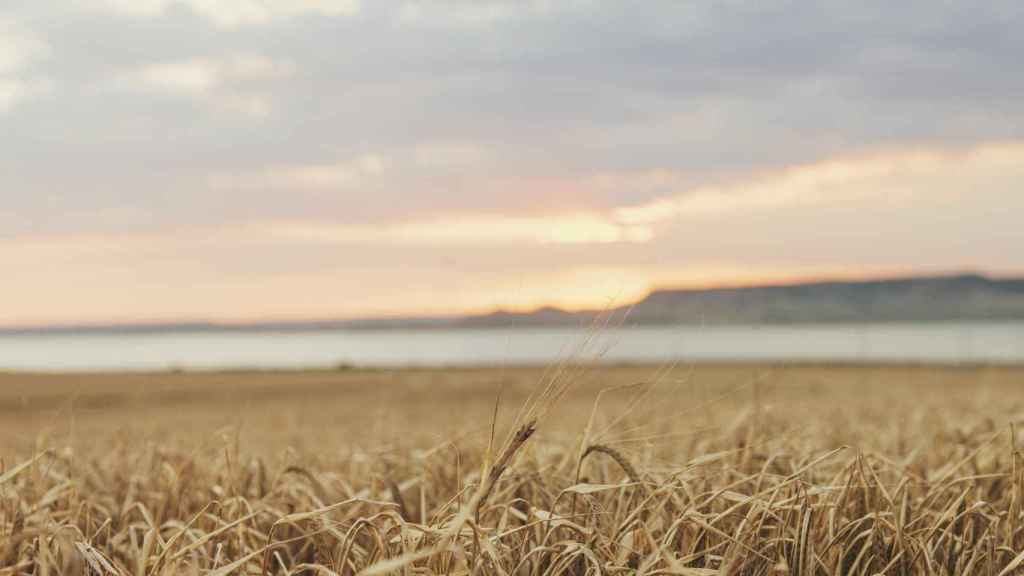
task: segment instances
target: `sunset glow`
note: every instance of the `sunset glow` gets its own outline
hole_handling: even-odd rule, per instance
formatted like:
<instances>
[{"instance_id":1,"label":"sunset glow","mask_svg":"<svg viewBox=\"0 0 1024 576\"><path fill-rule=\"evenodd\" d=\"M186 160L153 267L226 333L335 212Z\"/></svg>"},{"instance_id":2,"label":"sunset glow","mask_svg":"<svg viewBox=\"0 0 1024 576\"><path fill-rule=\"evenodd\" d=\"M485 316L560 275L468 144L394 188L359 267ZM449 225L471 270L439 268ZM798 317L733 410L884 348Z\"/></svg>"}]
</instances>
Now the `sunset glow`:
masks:
<instances>
[{"instance_id":1,"label":"sunset glow","mask_svg":"<svg viewBox=\"0 0 1024 576\"><path fill-rule=\"evenodd\" d=\"M434 314L556 306L579 310L633 301L659 286L707 286L815 278L964 271L1024 273L1018 246L1023 245L1024 115L1019 81L995 65L1014 51L982 42L968 51L954 41L963 17L991 27L1009 25L979 13L936 19L925 50L903 49L923 41L913 33L892 45L850 40L849 52L833 52L832 44L784 32L756 43L740 30L762 17L753 8L626 10L610 5L486 3L472 9L459 3L310 3L77 2L62 8L25 4L0 19L0 260L6 271L0 325L200 320L242 320ZM864 23L859 14L844 23L804 22L799 28L836 36ZM80 49L80 43L98 36L120 46L101 58ZM798 37L799 51L775 51ZM621 38L598 33L613 23Z\"/></svg>"}]
</instances>

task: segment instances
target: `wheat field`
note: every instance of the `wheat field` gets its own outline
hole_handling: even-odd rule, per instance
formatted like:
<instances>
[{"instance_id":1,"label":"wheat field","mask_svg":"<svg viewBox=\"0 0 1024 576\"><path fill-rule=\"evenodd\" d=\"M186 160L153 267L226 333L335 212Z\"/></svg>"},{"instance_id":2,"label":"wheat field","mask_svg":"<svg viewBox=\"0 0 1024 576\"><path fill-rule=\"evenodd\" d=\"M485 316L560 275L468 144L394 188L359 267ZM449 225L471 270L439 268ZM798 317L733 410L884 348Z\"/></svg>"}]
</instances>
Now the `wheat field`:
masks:
<instances>
[{"instance_id":1,"label":"wheat field","mask_svg":"<svg viewBox=\"0 0 1024 576\"><path fill-rule=\"evenodd\" d=\"M624 366L560 365L542 368L506 368L111 374L0 374L0 574L264 574L641 575L1024 574L1024 533L1019 423L1024 414L1024 368L966 367L763 365Z\"/></svg>"}]
</instances>

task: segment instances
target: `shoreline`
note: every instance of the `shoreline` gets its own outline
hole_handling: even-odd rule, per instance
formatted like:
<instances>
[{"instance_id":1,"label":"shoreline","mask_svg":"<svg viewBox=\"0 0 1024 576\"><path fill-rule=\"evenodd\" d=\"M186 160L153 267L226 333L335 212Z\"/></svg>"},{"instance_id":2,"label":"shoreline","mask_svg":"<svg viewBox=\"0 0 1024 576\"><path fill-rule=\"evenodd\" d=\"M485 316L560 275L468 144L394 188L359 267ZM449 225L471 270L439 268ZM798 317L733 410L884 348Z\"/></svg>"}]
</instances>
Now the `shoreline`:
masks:
<instances>
[{"instance_id":1,"label":"shoreline","mask_svg":"<svg viewBox=\"0 0 1024 576\"><path fill-rule=\"evenodd\" d=\"M689 367L716 368L777 368L894 369L932 369L971 370L984 369L1011 370L1024 369L1024 360L993 361L987 360L964 361L960 360L901 360L897 359L833 360L801 359L793 360L734 359L728 360L683 359L671 362L625 361L602 362L596 361L491 363L438 365L428 364L387 365L379 364L329 366L279 367L241 366L233 367L170 367L163 369L61 369L45 370L0 368L0 379L18 377L64 377L214 375L276 375L360 373L445 372L520 370L546 370L563 364L594 369L638 369L674 366L678 369Z\"/></svg>"}]
</instances>

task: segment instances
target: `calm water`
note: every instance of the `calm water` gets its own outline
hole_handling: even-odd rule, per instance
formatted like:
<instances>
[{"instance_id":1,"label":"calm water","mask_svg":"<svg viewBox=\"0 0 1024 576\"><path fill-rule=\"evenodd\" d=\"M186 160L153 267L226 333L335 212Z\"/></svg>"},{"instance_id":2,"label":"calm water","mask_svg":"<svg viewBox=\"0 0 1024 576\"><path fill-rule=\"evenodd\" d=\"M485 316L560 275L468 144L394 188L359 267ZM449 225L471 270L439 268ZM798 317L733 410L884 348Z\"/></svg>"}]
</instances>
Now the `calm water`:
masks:
<instances>
[{"instance_id":1,"label":"calm water","mask_svg":"<svg viewBox=\"0 0 1024 576\"><path fill-rule=\"evenodd\" d=\"M0 335L0 370L122 370L184 368L280 368L323 367L347 364L359 366L456 365L547 363L566 357L616 362L689 360L862 361L967 362L1024 363L1024 323L955 323L919 325L719 326L709 327L638 327L607 330L589 338L586 330L564 328L388 331L324 331L131 334Z\"/></svg>"}]
</instances>

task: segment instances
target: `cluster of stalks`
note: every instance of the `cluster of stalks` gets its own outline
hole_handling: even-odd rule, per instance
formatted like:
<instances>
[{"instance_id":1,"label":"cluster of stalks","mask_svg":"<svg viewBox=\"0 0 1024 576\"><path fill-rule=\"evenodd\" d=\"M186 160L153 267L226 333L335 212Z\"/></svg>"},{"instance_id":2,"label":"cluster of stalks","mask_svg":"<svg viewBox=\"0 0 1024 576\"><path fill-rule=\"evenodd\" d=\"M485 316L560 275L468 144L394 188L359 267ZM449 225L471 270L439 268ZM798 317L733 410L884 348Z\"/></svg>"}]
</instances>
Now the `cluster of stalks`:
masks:
<instances>
[{"instance_id":1,"label":"cluster of stalks","mask_svg":"<svg viewBox=\"0 0 1024 576\"><path fill-rule=\"evenodd\" d=\"M406 446L379 457L353 446L331 446L338 459L309 456L305 464L286 464L270 457L182 450L156 444L135 452L117 447L117 438L101 438L95 450L75 453L57 446L5 466L0 473L0 576L61 574L134 575L320 574L324 575L419 574L480 575L678 575L1013 574L1024 573L1024 479L1012 416L1002 421L965 410L960 422L939 421L912 409L913 401L873 409L873 419L850 425L841 445L825 418L809 416L797 423L798 410L752 408L715 423L714 433L697 434L686 418L653 419L636 407L657 397L652 386L639 387L607 417L596 408L580 434L543 434L553 407L568 390L564 375L553 374L505 427L494 412L490 441L456 452L441 446ZM912 447L906 438L867 442L883 423L898 419L928 436ZM642 429L653 433L640 437L609 433ZM862 448L861 444L892 447L889 451Z\"/></svg>"}]
</instances>

